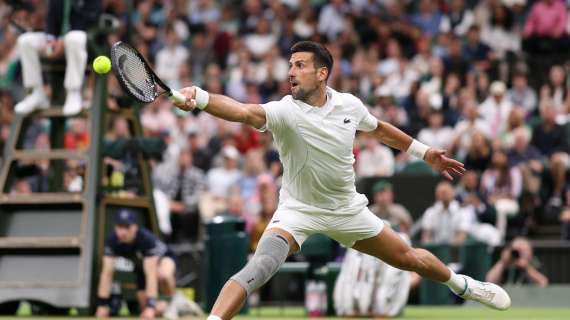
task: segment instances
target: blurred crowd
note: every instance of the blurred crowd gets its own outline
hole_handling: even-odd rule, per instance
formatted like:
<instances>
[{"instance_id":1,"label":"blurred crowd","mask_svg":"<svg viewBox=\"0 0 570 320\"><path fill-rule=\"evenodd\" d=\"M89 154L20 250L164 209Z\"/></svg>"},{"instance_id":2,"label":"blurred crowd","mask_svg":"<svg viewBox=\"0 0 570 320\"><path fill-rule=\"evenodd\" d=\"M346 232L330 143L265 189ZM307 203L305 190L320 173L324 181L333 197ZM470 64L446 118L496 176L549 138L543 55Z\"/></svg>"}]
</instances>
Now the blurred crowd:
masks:
<instances>
[{"instance_id":1,"label":"blurred crowd","mask_svg":"<svg viewBox=\"0 0 570 320\"><path fill-rule=\"evenodd\" d=\"M177 0L148 0L136 1L104 0L102 12L120 21L119 28L106 37L109 44L123 39L133 44L151 63L159 76L174 89L196 84L209 92L225 94L243 102L264 103L289 94L288 69L289 48L298 40L313 40L326 44L335 60L328 86L357 95L378 119L390 122L426 144L443 149L466 164L468 171L456 184L442 183L435 190L436 201L421 218L421 242L460 243L470 236L497 245L518 235L532 235L538 224L560 224L563 238L570 240L569 131L570 28L569 1L555 0L330 0L249 0L245 1ZM174 241L194 241L200 238L199 222L220 214L243 217L255 245L277 205L282 169L270 133L260 133L249 127L215 119L204 112L185 113L174 109L168 99L160 98L145 107L140 115L145 135L162 139L167 146L162 159L152 162L152 175L162 231ZM0 119L0 141L5 141L13 114L13 104L22 98L16 43L20 31L11 21L25 30L42 29L42 1L29 1L37 5L34 10L14 10L6 3L0 4ZM354 145L356 177L390 177L417 165L416 160L380 144L368 134L359 134ZM412 231L414 222L404 206L394 207L391 184L375 185L371 204L373 211L404 231ZM66 148L85 148L88 138L86 121L76 118L67 125ZM114 76L109 76L109 109L119 109L133 104L123 94ZM114 117L107 126L107 140L130 136L126 119ZM46 134L46 124L38 123L38 130L27 135L25 144L37 148ZM94 78L89 73L82 96L88 106ZM108 158L109 171L126 171L122 161ZM12 192L39 191L24 182ZM71 169L68 186L78 180ZM110 174L108 184L123 178Z\"/></svg>"}]
</instances>

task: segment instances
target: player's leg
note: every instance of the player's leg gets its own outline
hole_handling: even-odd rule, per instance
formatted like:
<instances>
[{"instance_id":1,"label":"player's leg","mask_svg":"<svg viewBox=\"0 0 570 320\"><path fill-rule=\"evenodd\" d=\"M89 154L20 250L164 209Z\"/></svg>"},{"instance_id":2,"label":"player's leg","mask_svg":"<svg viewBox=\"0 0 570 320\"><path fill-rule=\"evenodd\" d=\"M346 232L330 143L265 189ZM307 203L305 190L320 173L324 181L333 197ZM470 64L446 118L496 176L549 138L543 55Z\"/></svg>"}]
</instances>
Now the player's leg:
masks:
<instances>
[{"instance_id":1,"label":"player's leg","mask_svg":"<svg viewBox=\"0 0 570 320\"><path fill-rule=\"evenodd\" d=\"M82 104L82 100L80 91L82 84L87 61L87 36L86 32L78 30L74 30L65 34L64 39L63 38L66 60L66 71L65 75L64 86L67 92L66 99L63 109L64 114L69 115L74 115L81 111Z\"/></svg>"},{"instance_id":2,"label":"player's leg","mask_svg":"<svg viewBox=\"0 0 570 320\"><path fill-rule=\"evenodd\" d=\"M161 293L168 297L172 297L176 290L176 278L175 280L176 267L175 263L173 259L167 256L161 258L159 263L158 270L158 280L159 286Z\"/></svg>"},{"instance_id":3,"label":"player's leg","mask_svg":"<svg viewBox=\"0 0 570 320\"><path fill-rule=\"evenodd\" d=\"M222 289L214 305L208 320L230 319L234 317L242 307L248 295L268 281L278 270L289 255L299 250L299 247L293 236L288 232L280 228L271 228L266 231L261 238L254 256L242 270L228 280Z\"/></svg>"},{"instance_id":4,"label":"player's leg","mask_svg":"<svg viewBox=\"0 0 570 320\"><path fill-rule=\"evenodd\" d=\"M379 234L373 237L357 241L352 248L362 252L374 256L395 267L404 270L413 271L426 278L440 282L446 285L455 293L467 299L475 300L493 308L504 310L510 307L510 299L507 293L503 289L498 286L493 284L480 282L463 275L458 275L449 269L436 257L428 251L424 249L413 248L404 241L389 227L385 226Z\"/></svg>"},{"instance_id":5,"label":"player's leg","mask_svg":"<svg viewBox=\"0 0 570 320\"><path fill-rule=\"evenodd\" d=\"M15 112L22 114L26 114L40 107L47 107L49 103L48 99L43 89L43 82L41 70L40 57L39 52L47 45L47 35L42 32L26 32L18 37L17 46L21 61L24 87L33 91L15 106Z\"/></svg>"}]
</instances>

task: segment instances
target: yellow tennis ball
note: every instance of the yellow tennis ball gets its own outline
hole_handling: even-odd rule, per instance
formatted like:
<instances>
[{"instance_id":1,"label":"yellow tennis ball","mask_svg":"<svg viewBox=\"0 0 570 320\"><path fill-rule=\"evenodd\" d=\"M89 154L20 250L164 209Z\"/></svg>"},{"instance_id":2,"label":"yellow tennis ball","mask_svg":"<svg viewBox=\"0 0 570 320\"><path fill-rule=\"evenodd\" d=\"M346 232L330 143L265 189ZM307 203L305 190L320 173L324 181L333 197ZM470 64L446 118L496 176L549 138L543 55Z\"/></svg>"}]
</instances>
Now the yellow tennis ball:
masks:
<instances>
[{"instance_id":1,"label":"yellow tennis ball","mask_svg":"<svg viewBox=\"0 0 570 320\"><path fill-rule=\"evenodd\" d=\"M96 73L101 74L105 74L110 71L111 67L111 60L106 56L99 56L93 60L93 69Z\"/></svg>"}]
</instances>

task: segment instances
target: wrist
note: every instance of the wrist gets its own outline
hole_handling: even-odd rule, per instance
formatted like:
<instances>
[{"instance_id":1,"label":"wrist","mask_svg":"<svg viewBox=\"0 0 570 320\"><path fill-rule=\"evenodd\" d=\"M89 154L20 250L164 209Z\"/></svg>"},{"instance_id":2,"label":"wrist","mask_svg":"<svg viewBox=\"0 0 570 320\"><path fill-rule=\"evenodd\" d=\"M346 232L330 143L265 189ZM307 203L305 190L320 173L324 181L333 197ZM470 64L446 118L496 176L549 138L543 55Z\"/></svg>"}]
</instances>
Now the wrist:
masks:
<instances>
[{"instance_id":1,"label":"wrist","mask_svg":"<svg viewBox=\"0 0 570 320\"><path fill-rule=\"evenodd\" d=\"M156 307L157 299L155 298L147 298L146 303L146 308L150 308L155 309Z\"/></svg>"},{"instance_id":2,"label":"wrist","mask_svg":"<svg viewBox=\"0 0 570 320\"><path fill-rule=\"evenodd\" d=\"M414 138L412 142L406 151L406 153L421 159L423 160L424 159L426 154L430 147L426 145L415 139Z\"/></svg>"},{"instance_id":3,"label":"wrist","mask_svg":"<svg viewBox=\"0 0 570 320\"><path fill-rule=\"evenodd\" d=\"M204 110L207 106L209 102L209 93L201 88L196 86L195 89L195 97L196 105L199 109Z\"/></svg>"},{"instance_id":4,"label":"wrist","mask_svg":"<svg viewBox=\"0 0 570 320\"><path fill-rule=\"evenodd\" d=\"M110 303L110 299L108 296L107 298L97 297L97 299L96 303L98 307L109 307Z\"/></svg>"}]
</instances>

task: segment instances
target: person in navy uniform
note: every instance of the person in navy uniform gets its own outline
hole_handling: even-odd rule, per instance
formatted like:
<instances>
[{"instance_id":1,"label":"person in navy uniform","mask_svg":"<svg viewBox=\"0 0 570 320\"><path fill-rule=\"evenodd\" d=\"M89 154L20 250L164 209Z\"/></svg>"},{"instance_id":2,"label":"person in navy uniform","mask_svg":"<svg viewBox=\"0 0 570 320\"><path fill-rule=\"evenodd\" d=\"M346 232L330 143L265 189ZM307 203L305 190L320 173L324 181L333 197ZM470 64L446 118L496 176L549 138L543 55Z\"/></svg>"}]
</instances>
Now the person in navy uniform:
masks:
<instances>
[{"instance_id":1,"label":"person in navy uniform","mask_svg":"<svg viewBox=\"0 0 570 320\"><path fill-rule=\"evenodd\" d=\"M117 257L122 257L132 264L137 280L137 296L141 312L141 318L152 319L159 315L163 315L169 318L176 317L176 310L170 310L174 308L174 304L157 303L158 292L159 286L166 297L171 298L175 293L176 284L175 279L176 266L173 254L162 241L155 236L152 232L138 225L136 221L136 213L128 209L122 209L116 214L114 231L106 240L98 290L98 298L96 314L97 318L104 318L109 316L109 308L114 269ZM175 316L167 316L168 313Z\"/></svg>"}]
</instances>

